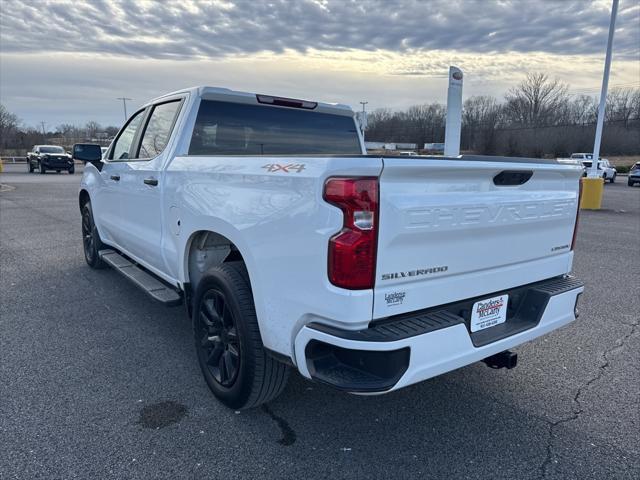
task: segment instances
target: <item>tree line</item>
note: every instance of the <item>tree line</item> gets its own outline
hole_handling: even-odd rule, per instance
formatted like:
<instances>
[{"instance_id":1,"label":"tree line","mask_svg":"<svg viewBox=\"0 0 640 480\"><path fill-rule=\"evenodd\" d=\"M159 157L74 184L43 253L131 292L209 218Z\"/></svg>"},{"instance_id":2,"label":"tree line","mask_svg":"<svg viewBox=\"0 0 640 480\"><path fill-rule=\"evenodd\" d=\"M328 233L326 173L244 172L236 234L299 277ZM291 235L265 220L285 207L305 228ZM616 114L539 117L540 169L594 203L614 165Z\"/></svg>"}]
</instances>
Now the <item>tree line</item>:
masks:
<instances>
[{"instance_id":1,"label":"tree line","mask_svg":"<svg viewBox=\"0 0 640 480\"><path fill-rule=\"evenodd\" d=\"M575 151L588 151L592 150L598 107L598 98L586 95L570 95L568 84L541 73L531 73L518 85L508 90L501 102L493 96L472 96L463 103L461 149L479 154L525 156L566 156ZM426 143L439 143L444 141L446 106L438 102L429 104L412 106L403 111L380 109L369 114L366 139L370 141L416 143L420 148ZM601 151L608 155L625 155L640 154L640 88L614 88L608 92L605 114L605 123Z\"/></svg>"},{"instance_id":2,"label":"tree line","mask_svg":"<svg viewBox=\"0 0 640 480\"><path fill-rule=\"evenodd\" d=\"M571 152L592 150L598 106L598 98L586 95L571 95L567 84L542 73L531 73L518 85L508 90L501 102L493 96L474 96L467 99L463 104L461 150L480 154L522 156L568 156ZM403 111L380 109L369 114L366 137L369 141L415 143L421 148L425 143L439 143L444 141L446 106L438 102L413 106ZM119 129L113 126L103 127L95 121L89 121L83 127L64 123L49 132L23 125L19 118L0 104L0 153L7 155L22 155L36 144L55 143L68 147L77 142L92 141L107 145ZM614 88L608 93L601 153L608 155L640 155L640 88Z\"/></svg>"},{"instance_id":3,"label":"tree line","mask_svg":"<svg viewBox=\"0 0 640 480\"><path fill-rule=\"evenodd\" d=\"M0 103L0 154L22 156L36 144L57 144L68 148L73 144L87 141L99 143L106 145L117 133L120 128L113 126L104 127L95 121L90 121L81 126L63 123L51 130L43 129L24 125L15 114L7 110L5 106Z\"/></svg>"}]
</instances>

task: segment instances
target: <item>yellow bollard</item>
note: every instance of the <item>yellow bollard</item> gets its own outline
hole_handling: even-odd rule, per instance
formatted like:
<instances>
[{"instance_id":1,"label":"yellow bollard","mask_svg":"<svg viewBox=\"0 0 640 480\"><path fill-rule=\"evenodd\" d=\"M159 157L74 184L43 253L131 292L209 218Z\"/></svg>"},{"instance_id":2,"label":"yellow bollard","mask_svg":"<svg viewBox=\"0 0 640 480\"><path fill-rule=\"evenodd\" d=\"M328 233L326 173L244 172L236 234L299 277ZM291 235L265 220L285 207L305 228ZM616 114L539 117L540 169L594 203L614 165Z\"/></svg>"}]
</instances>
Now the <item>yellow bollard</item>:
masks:
<instances>
[{"instance_id":1,"label":"yellow bollard","mask_svg":"<svg viewBox=\"0 0 640 480\"><path fill-rule=\"evenodd\" d=\"M582 193L580 205L580 209L587 209L596 210L601 208L604 185L604 178L594 178L584 177L581 179L582 185Z\"/></svg>"}]
</instances>

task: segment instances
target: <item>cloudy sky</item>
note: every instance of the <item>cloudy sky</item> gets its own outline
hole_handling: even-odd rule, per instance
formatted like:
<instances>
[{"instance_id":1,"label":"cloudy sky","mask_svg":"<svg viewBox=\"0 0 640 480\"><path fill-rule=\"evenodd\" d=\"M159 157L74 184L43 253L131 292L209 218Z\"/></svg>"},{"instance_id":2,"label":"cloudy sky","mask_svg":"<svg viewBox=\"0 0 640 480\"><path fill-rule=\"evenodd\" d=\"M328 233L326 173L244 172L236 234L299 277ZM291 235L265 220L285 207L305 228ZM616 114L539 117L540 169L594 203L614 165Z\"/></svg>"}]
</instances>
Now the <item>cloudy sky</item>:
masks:
<instances>
[{"instance_id":1,"label":"cloudy sky","mask_svg":"<svg viewBox=\"0 0 640 480\"><path fill-rule=\"evenodd\" d=\"M501 95L530 71L540 71L569 82L574 93L597 94L601 80L611 0L215 0L211 1L81 0L0 0L0 101L30 126L45 121L49 129L61 123L83 123L93 118L103 124L120 125L123 120L122 104L115 97L132 97L129 110L155 96L187 86L204 84L313 100L336 101L358 107L359 100L369 101L368 108L388 107L396 109L424 102L445 101L447 67L453 63L465 70L465 95L486 94ZM621 0L614 45L614 58L610 83L615 86L640 86L640 0Z\"/></svg>"}]
</instances>

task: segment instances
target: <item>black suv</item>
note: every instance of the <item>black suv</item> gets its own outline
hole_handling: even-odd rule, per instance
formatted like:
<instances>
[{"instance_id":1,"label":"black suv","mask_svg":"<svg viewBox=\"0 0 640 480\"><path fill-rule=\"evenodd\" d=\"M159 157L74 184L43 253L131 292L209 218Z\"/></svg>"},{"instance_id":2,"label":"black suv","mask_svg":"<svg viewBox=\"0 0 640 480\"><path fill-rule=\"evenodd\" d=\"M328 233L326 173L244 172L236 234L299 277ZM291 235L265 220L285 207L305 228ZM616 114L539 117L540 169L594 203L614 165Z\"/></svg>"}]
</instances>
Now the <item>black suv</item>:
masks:
<instances>
[{"instance_id":1,"label":"black suv","mask_svg":"<svg viewBox=\"0 0 640 480\"><path fill-rule=\"evenodd\" d=\"M70 174L75 174L74 162L71 155L65 152L63 147L52 145L36 145L27 155L28 173L33 173L35 169L39 169L40 173L43 174L48 170L54 170L58 172L65 170Z\"/></svg>"}]
</instances>

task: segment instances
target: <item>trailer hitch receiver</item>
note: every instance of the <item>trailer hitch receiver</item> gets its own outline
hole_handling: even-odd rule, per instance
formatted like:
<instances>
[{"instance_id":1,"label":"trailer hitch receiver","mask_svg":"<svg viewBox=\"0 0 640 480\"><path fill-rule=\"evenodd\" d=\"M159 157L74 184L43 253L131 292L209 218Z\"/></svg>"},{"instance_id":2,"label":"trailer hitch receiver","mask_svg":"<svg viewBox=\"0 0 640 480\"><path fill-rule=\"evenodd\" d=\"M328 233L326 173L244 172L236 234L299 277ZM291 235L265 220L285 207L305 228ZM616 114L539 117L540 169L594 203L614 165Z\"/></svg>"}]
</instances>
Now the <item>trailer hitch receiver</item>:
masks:
<instances>
[{"instance_id":1,"label":"trailer hitch receiver","mask_svg":"<svg viewBox=\"0 0 640 480\"><path fill-rule=\"evenodd\" d=\"M514 368L517 364L517 353L506 350L505 351L498 353L484 359L483 360L484 363L491 368L496 369L505 368L510 369Z\"/></svg>"}]
</instances>

